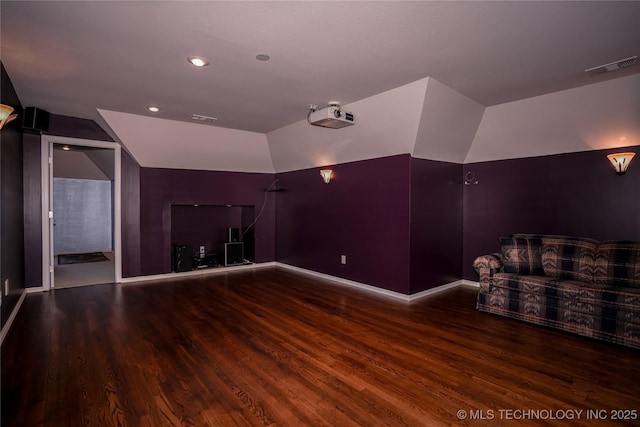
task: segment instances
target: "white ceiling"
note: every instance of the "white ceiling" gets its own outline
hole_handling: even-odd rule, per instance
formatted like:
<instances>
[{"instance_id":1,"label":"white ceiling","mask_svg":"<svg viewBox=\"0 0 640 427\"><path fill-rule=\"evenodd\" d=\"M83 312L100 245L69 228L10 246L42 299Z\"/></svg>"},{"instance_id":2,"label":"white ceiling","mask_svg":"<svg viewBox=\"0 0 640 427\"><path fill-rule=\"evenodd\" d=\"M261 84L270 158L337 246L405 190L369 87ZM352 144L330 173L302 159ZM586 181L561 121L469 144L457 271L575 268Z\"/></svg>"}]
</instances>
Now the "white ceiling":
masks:
<instances>
[{"instance_id":1,"label":"white ceiling","mask_svg":"<svg viewBox=\"0 0 640 427\"><path fill-rule=\"evenodd\" d=\"M192 112L219 118L216 126L266 133L304 119L308 103L323 105L332 99L347 104L429 76L485 107L640 72L640 66L596 77L585 76L584 69L640 53L640 2L595 1L591 2L486 2L390 1L330 2L114 1L110 2L1 1L1 59L24 106L37 106L50 112L102 121L97 109L189 122ZM193 54L206 57L212 65L201 69L194 68L185 59ZM144 110L146 105L158 104L163 110L155 115ZM255 55L266 52L272 59L267 62L256 61Z\"/></svg>"}]
</instances>

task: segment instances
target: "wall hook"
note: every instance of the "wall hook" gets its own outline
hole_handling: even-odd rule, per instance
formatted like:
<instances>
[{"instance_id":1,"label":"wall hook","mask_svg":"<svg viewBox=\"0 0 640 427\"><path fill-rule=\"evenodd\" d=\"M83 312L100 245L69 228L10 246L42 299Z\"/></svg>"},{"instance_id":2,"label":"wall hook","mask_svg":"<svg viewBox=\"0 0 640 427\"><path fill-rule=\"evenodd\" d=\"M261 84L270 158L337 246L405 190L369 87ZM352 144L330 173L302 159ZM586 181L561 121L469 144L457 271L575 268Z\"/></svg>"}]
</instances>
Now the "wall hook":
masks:
<instances>
[{"instance_id":1,"label":"wall hook","mask_svg":"<svg viewBox=\"0 0 640 427\"><path fill-rule=\"evenodd\" d=\"M470 171L468 171L465 175L464 180L464 184L467 185L477 185L479 182L476 178L474 173Z\"/></svg>"}]
</instances>

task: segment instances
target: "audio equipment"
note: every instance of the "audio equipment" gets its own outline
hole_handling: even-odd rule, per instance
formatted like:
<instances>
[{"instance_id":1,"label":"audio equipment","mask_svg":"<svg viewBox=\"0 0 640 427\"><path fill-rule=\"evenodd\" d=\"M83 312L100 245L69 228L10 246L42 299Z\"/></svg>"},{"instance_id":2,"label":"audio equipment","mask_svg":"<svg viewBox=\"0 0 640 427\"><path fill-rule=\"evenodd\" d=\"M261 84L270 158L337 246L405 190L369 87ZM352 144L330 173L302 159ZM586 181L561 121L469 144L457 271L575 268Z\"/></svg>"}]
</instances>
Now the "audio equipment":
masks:
<instances>
[{"instance_id":1,"label":"audio equipment","mask_svg":"<svg viewBox=\"0 0 640 427\"><path fill-rule=\"evenodd\" d=\"M216 267L218 266L218 260L216 255L207 255L203 257L194 257L192 260L193 264L192 264L194 269L199 269L203 268Z\"/></svg>"},{"instance_id":2,"label":"audio equipment","mask_svg":"<svg viewBox=\"0 0 640 427\"><path fill-rule=\"evenodd\" d=\"M36 107L27 107L24 109L23 122L23 128L29 130L44 132L48 132L49 128L50 113L44 110L40 109Z\"/></svg>"},{"instance_id":3,"label":"audio equipment","mask_svg":"<svg viewBox=\"0 0 640 427\"><path fill-rule=\"evenodd\" d=\"M223 248L224 264L226 266L235 265L244 263L244 246L242 242L232 242L230 243L225 243Z\"/></svg>"},{"instance_id":4,"label":"audio equipment","mask_svg":"<svg viewBox=\"0 0 640 427\"><path fill-rule=\"evenodd\" d=\"M185 272L193 270L192 259L193 255L191 249L188 245L172 245L172 263L173 271L178 272Z\"/></svg>"},{"instance_id":5,"label":"audio equipment","mask_svg":"<svg viewBox=\"0 0 640 427\"><path fill-rule=\"evenodd\" d=\"M229 227L228 230L228 242L239 242L240 240L240 230L239 228Z\"/></svg>"}]
</instances>

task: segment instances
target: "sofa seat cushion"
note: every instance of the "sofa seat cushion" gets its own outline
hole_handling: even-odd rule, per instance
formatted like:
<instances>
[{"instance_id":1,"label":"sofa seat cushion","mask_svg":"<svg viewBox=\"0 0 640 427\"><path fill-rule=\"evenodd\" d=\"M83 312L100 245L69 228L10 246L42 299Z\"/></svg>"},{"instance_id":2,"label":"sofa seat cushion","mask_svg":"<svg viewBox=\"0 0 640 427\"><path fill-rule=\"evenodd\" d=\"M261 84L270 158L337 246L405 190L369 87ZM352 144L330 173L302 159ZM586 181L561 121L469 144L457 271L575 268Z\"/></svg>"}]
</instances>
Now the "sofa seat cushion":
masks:
<instances>
[{"instance_id":1,"label":"sofa seat cushion","mask_svg":"<svg viewBox=\"0 0 640 427\"><path fill-rule=\"evenodd\" d=\"M527 238L504 237L500 238L502 258L505 272L510 273L515 273L527 275L544 275L544 271L542 265L542 240L538 238Z\"/></svg>"},{"instance_id":2,"label":"sofa seat cushion","mask_svg":"<svg viewBox=\"0 0 640 427\"><path fill-rule=\"evenodd\" d=\"M493 293L498 291L494 288L500 288L509 290L515 300L525 300L531 302L543 303L550 307L557 307L578 312L593 313L603 310L602 315L607 316L613 316L612 310L616 312L637 313L634 320L640 323L640 288L621 288L617 286L569 280L559 280L543 276L528 276L506 273L495 273L493 280Z\"/></svg>"},{"instance_id":3,"label":"sofa seat cushion","mask_svg":"<svg viewBox=\"0 0 640 427\"><path fill-rule=\"evenodd\" d=\"M486 293L481 290L478 294L477 308L482 311L555 328L585 336L596 338L640 349L640 314L620 311L603 316L597 310L593 313L577 312L567 308L554 306L553 302L535 300L539 295L528 294L534 301L529 300L525 293L525 298L520 300L514 299L515 295L505 288L494 288L494 292Z\"/></svg>"},{"instance_id":4,"label":"sofa seat cushion","mask_svg":"<svg viewBox=\"0 0 640 427\"><path fill-rule=\"evenodd\" d=\"M575 280L589 282L593 280L595 265L597 246L597 242L589 239L559 236L547 236L542 238L543 245L542 254L542 264L545 276L551 277L564 280Z\"/></svg>"},{"instance_id":5,"label":"sofa seat cushion","mask_svg":"<svg viewBox=\"0 0 640 427\"><path fill-rule=\"evenodd\" d=\"M626 288L629 287L640 289L640 242L618 241L609 241L599 244L596 256L594 281L597 283Z\"/></svg>"},{"instance_id":6,"label":"sofa seat cushion","mask_svg":"<svg viewBox=\"0 0 640 427\"><path fill-rule=\"evenodd\" d=\"M548 287L555 288L557 280L552 278L536 275L520 275L513 273L499 272L501 273L495 273L493 279L493 286L496 287L512 289L517 290L521 292L539 295L546 295Z\"/></svg>"},{"instance_id":7,"label":"sofa seat cushion","mask_svg":"<svg viewBox=\"0 0 640 427\"><path fill-rule=\"evenodd\" d=\"M533 293L521 292L516 286L508 287L494 286L490 293L481 289L478 294L477 309L560 329L625 345L640 348L640 311L637 306L640 301L640 293L633 289L629 292L618 292L620 288L605 290L601 301L597 301L598 297L583 291L575 292L576 282L550 280L544 288L546 293ZM571 298L563 298L558 296L570 294ZM534 276L525 276L529 279ZM500 279L497 284L503 283Z\"/></svg>"},{"instance_id":8,"label":"sofa seat cushion","mask_svg":"<svg viewBox=\"0 0 640 427\"><path fill-rule=\"evenodd\" d=\"M638 338L640 338L640 313L613 309L597 304L578 304L574 301L529 294L519 294L511 290L503 288L495 288L493 292L489 294L480 292L478 296L478 305L490 306L497 311L517 313L522 316L544 319L553 322L567 324L593 329L604 329L612 332L623 324L629 330L639 331Z\"/></svg>"}]
</instances>

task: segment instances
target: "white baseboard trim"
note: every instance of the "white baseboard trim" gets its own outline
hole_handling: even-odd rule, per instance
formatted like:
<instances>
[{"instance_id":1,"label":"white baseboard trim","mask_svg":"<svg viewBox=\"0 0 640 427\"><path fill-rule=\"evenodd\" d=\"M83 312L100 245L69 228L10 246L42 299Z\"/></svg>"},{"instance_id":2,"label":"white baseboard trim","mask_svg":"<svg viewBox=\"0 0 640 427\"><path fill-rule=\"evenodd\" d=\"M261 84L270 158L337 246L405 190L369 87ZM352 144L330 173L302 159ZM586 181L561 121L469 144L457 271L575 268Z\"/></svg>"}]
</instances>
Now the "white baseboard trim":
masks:
<instances>
[{"instance_id":1,"label":"white baseboard trim","mask_svg":"<svg viewBox=\"0 0 640 427\"><path fill-rule=\"evenodd\" d=\"M9 331L14 320L17 315L26 296L27 292L24 288L17 303L11 313L4 326L0 332L0 347Z\"/></svg>"},{"instance_id":2,"label":"white baseboard trim","mask_svg":"<svg viewBox=\"0 0 640 427\"><path fill-rule=\"evenodd\" d=\"M177 279L193 277L197 277L236 272L275 266L276 262L266 262L262 263L258 263L245 265L231 266L220 268L206 268L187 272L158 274L154 275L130 277L123 278L118 282L123 284L144 282L151 281L159 281Z\"/></svg>"},{"instance_id":3,"label":"white baseboard trim","mask_svg":"<svg viewBox=\"0 0 640 427\"><path fill-rule=\"evenodd\" d=\"M466 286L472 287L479 288L480 286L478 281L472 281L464 279L462 280L461 281L461 285Z\"/></svg>"},{"instance_id":4,"label":"white baseboard trim","mask_svg":"<svg viewBox=\"0 0 640 427\"><path fill-rule=\"evenodd\" d=\"M429 296L463 285L473 284L473 282L464 280L460 280L422 291L414 294L408 295L393 291L362 283L302 268L283 263L276 262L276 266L280 268L286 269L332 282L342 285L360 289L366 291L389 297L407 302L411 302Z\"/></svg>"},{"instance_id":5,"label":"white baseboard trim","mask_svg":"<svg viewBox=\"0 0 640 427\"><path fill-rule=\"evenodd\" d=\"M414 301L422 298L440 293L444 291L458 287L462 285L462 280L457 280L459 281L452 282L432 288L413 294L407 296L409 297L408 301Z\"/></svg>"},{"instance_id":6,"label":"white baseboard trim","mask_svg":"<svg viewBox=\"0 0 640 427\"><path fill-rule=\"evenodd\" d=\"M359 282L306 269L283 263L273 261L268 262L219 268L210 268L178 273L169 273L145 276L140 276L123 278L118 283L124 284L177 279L191 277L197 277L236 272L275 266L343 285L356 288L377 294L408 302L414 301L432 295L460 286L466 286L479 288L479 282L472 281L464 279L442 285L413 294L408 295ZM43 292L43 287L31 287L25 289L25 294L38 293ZM25 297L22 296L20 304Z\"/></svg>"}]
</instances>

